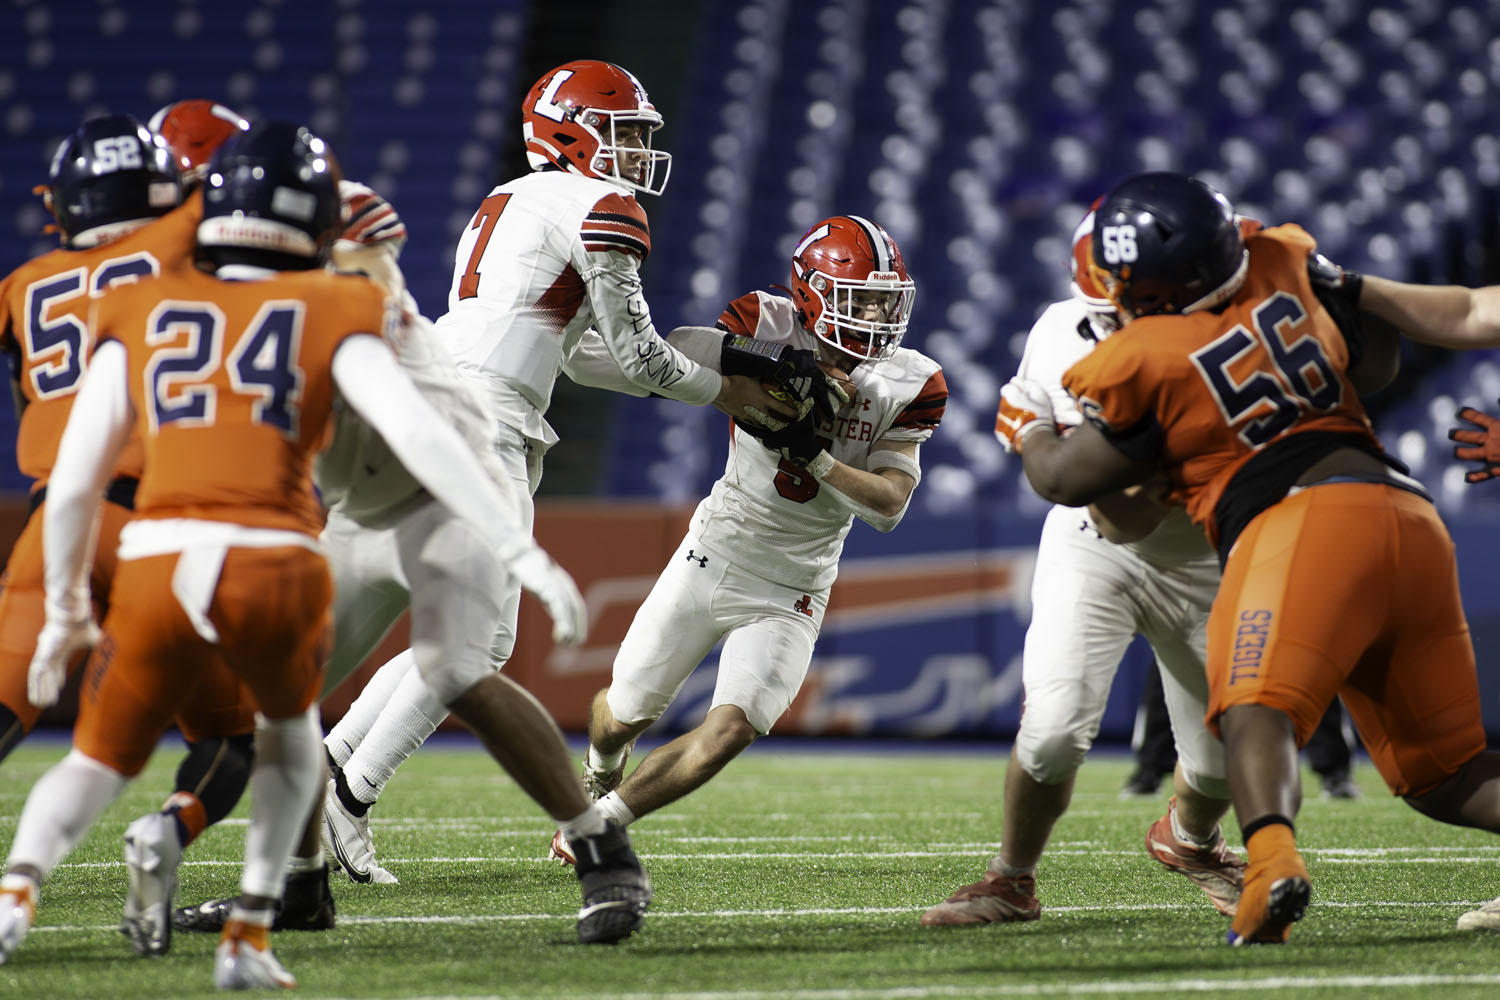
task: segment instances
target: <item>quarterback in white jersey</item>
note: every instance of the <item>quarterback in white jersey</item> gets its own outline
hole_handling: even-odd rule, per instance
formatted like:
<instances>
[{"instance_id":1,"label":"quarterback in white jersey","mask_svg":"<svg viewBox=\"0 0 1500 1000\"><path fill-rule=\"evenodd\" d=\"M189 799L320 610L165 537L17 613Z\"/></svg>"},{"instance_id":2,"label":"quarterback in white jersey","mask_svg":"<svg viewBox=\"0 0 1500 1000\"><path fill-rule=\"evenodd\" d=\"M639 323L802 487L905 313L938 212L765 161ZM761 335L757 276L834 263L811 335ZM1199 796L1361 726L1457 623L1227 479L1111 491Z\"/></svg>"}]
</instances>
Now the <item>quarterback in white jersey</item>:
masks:
<instances>
[{"instance_id":1,"label":"quarterback in white jersey","mask_svg":"<svg viewBox=\"0 0 1500 1000\"><path fill-rule=\"evenodd\" d=\"M823 360L849 374L843 405L831 418L809 417L805 427L761 439L735 427L725 472L694 513L689 531L630 625L614 663L611 686L594 697L584 778L606 815L621 827L700 786L776 722L801 688L821 623L845 538L855 516L886 533L897 525L920 478L917 449L938 427L948 395L943 375L936 362L898 344L909 320L913 288L895 244L882 228L862 218L836 217L815 226L793 256L792 299L756 292L735 300L720 317L719 332L684 327L669 338L700 357L714 353L724 335L818 350ZM690 673L722 638L723 644L711 707L701 726L650 753L621 784L626 756L635 738L664 712ZM571 861L570 841L560 833L553 840L553 854Z\"/></svg>"},{"instance_id":2,"label":"quarterback in white jersey","mask_svg":"<svg viewBox=\"0 0 1500 1000\"><path fill-rule=\"evenodd\" d=\"M1031 920L1040 916L1034 873L1054 825L1067 807L1076 773L1097 734L1118 663L1136 633L1145 636L1157 656L1179 757L1172 805L1147 833L1146 849L1159 863L1194 880L1222 914L1233 915L1243 882L1243 863L1227 848L1217 822L1230 805L1223 747L1204 727L1208 689L1205 664L1206 625L1220 578L1219 560L1203 534L1180 508L1165 508L1135 494L1085 509L1053 506L1043 526L1032 587L1033 615L1023 647L1023 711L1006 778L1002 846L981 881L964 887L922 916L928 926ZM1073 297L1048 306L1029 332L1018 375L1046 387L1059 425L1077 426L1083 419L1076 402L1061 385L1064 372L1119 326L1114 307L1097 288L1087 270L1094 222L1091 211L1073 234ZM1009 446L1004 406L997 417L997 435Z\"/></svg>"}]
</instances>

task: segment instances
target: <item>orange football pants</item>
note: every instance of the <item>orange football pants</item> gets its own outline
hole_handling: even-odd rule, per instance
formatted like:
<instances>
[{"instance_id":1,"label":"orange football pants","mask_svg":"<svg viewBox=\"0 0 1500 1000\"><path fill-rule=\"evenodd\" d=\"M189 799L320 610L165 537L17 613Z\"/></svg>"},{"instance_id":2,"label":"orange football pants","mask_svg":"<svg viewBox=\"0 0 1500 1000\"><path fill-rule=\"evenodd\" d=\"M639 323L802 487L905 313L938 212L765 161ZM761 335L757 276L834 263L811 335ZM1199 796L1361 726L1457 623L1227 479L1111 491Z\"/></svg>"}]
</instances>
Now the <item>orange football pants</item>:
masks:
<instances>
[{"instance_id":1,"label":"orange football pants","mask_svg":"<svg viewBox=\"0 0 1500 1000\"><path fill-rule=\"evenodd\" d=\"M27 699L27 675L37 638L45 622L44 598L43 523L45 504L45 500L31 514L13 548L0 581L0 658L0 703L16 714L26 732L33 728L41 712ZM104 597L109 594L116 568L116 552L120 530L133 515L131 510L111 502L102 502L101 507L98 543L90 577L91 591L95 596L95 615L101 617L104 613ZM73 670L82 663L81 656Z\"/></svg>"},{"instance_id":2,"label":"orange football pants","mask_svg":"<svg viewBox=\"0 0 1500 1000\"><path fill-rule=\"evenodd\" d=\"M273 548L229 548L207 617L220 636L216 644L207 641L196 632L170 587L178 556L174 553L119 563L103 640L90 657L83 682L73 744L78 750L129 777L143 769L160 735L174 716L188 711L204 682L219 672L244 682L252 699L222 706L217 713L198 705L192 723L199 739L246 731L229 727L257 709L272 720L298 716L316 701L331 634L332 581L325 558L307 549L292 546Z\"/></svg>"},{"instance_id":3,"label":"orange football pants","mask_svg":"<svg viewBox=\"0 0 1500 1000\"><path fill-rule=\"evenodd\" d=\"M1486 747L1473 648L1461 602L1453 544L1432 503L1410 492L1378 483L1330 483L1299 490L1255 518L1237 541L1229 557L1208 626L1209 726L1216 734L1218 716L1235 705L1261 705L1281 710L1293 720L1298 746L1304 745L1335 695L1341 695L1377 769L1395 795L1414 795L1431 789Z\"/></svg>"}]
</instances>

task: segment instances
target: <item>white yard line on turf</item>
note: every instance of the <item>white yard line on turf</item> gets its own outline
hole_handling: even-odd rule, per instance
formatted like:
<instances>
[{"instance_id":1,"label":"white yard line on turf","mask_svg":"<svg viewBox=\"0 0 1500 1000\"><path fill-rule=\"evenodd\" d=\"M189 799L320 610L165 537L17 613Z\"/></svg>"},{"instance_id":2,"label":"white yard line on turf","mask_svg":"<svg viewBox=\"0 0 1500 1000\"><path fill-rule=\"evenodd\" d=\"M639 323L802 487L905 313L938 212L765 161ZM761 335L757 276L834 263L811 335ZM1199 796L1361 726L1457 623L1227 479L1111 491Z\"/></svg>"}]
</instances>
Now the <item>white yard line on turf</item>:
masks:
<instances>
[{"instance_id":1,"label":"white yard line on turf","mask_svg":"<svg viewBox=\"0 0 1500 1000\"><path fill-rule=\"evenodd\" d=\"M926 906L900 907L834 907L743 909L721 909L698 911L651 911L650 920L814 917L819 916L873 916L922 913ZM339 926L388 925L457 925L541 921L572 921L576 915L569 913L517 913L513 914L495 914L368 916L339 916ZM1201 903L1174 904L1140 903L1136 904L1110 904L1046 907L1049 914L1109 912L1169 912L1202 910ZM1372 901L1343 902L1319 900L1318 909L1401 908L1445 909L1478 906L1480 901ZM118 922L104 925L37 925L30 930L32 934L54 932L118 932Z\"/></svg>"}]
</instances>

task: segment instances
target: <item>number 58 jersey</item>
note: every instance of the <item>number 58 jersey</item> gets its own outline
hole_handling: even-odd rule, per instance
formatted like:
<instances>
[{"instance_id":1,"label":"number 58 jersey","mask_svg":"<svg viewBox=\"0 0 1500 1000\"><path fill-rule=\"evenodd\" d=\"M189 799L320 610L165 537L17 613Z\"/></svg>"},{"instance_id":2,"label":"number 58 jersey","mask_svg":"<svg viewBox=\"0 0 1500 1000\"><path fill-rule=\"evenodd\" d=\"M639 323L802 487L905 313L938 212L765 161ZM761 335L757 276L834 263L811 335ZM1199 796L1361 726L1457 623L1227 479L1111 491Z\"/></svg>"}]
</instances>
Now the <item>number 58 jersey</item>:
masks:
<instances>
[{"instance_id":1,"label":"number 58 jersey","mask_svg":"<svg viewBox=\"0 0 1500 1000\"><path fill-rule=\"evenodd\" d=\"M332 358L345 339L356 334L382 335L386 324L385 296L377 286L363 277L334 275L324 271L280 272L262 280L230 281L190 270L113 291L96 305L93 326L100 342L116 340L126 349L129 393L146 458L136 501L137 518L197 518L318 534L324 517L311 480L311 460L328 442L333 395Z\"/></svg>"},{"instance_id":2,"label":"number 58 jersey","mask_svg":"<svg viewBox=\"0 0 1500 1000\"><path fill-rule=\"evenodd\" d=\"M1222 311L1138 317L1066 371L1062 382L1088 418L1125 453L1146 461L1160 461L1172 480L1172 494L1219 544L1214 515L1238 471L1267 446L1313 430L1348 434L1377 455L1381 449L1346 370L1350 367L1350 348L1337 324L1318 301L1307 278L1307 260L1317 244L1296 225L1283 225L1248 235L1249 263L1245 283Z\"/></svg>"},{"instance_id":3,"label":"number 58 jersey","mask_svg":"<svg viewBox=\"0 0 1500 1000\"><path fill-rule=\"evenodd\" d=\"M854 517L827 494L831 488L735 427L724 474L694 512L691 529L698 538L739 565L779 584L814 592L833 585L839 558ZM857 390L855 397L817 432L832 457L858 470L867 470L869 454L895 443L919 443L928 439L940 423L947 400L946 382L938 364L915 350L900 347L889 360L861 362L851 374ZM820 341L798 324L791 300L758 291L734 300L721 316L718 326L734 333L817 351Z\"/></svg>"}]
</instances>

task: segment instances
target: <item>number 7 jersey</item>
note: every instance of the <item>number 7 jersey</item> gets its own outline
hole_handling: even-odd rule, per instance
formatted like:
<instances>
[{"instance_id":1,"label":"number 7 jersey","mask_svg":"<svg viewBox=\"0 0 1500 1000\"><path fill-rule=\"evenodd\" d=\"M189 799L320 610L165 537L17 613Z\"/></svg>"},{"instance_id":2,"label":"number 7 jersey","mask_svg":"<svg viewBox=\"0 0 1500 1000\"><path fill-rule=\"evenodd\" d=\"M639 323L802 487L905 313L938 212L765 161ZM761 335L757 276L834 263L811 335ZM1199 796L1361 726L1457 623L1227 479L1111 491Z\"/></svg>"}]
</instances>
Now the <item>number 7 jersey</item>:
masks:
<instances>
[{"instance_id":1,"label":"number 7 jersey","mask_svg":"<svg viewBox=\"0 0 1500 1000\"><path fill-rule=\"evenodd\" d=\"M1350 434L1357 443L1378 454L1381 448L1349 377L1350 351L1343 334L1313 293L1305 269L1316 242L1298 226L1283 225L1247 237L1250 259L1245 284L1223 310L1141 317L1129 323L1063 374L1063 386L1077 399L1084 414L1124 453L1144 461L1160 461L1172 479L1173 495L1218 545L1215 512L1237 472L1268 445L1311 430Z\"/></svg>"}]
</instances>

